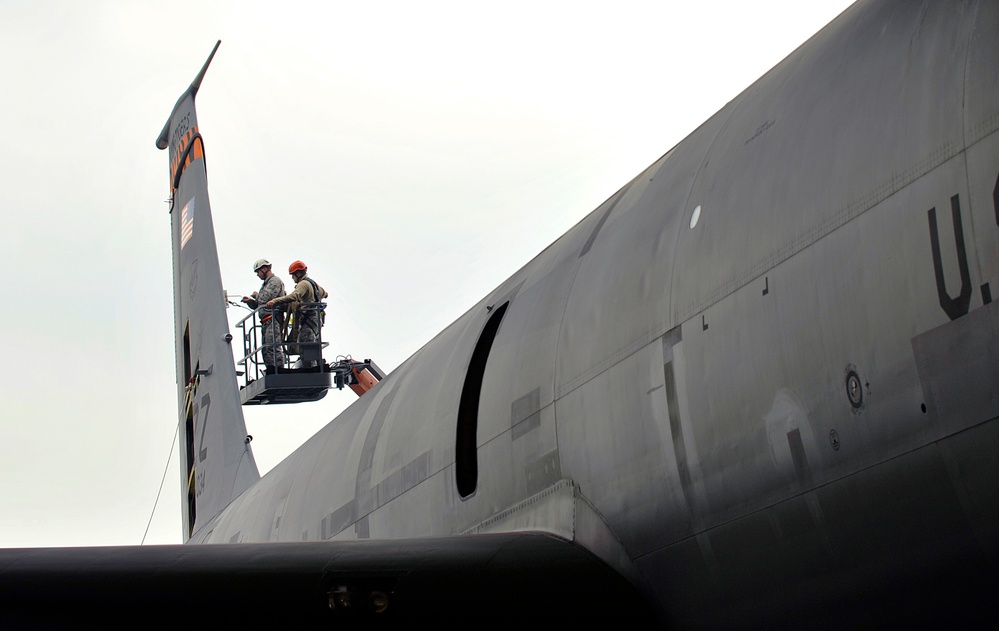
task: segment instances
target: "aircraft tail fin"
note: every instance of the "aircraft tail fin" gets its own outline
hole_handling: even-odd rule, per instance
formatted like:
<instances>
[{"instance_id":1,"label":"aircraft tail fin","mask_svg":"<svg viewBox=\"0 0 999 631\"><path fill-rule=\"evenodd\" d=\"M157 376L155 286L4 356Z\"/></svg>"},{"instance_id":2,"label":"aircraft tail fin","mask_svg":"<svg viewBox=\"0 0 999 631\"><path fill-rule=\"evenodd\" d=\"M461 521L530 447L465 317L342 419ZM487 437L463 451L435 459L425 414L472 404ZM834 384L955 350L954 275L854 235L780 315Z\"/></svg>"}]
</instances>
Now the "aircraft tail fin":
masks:
<instances>
[{"instance_id":1,"label":"aircraft tail fin","mask_svg":"<svg viewBox=\"0 0 999 631\"><path fill-rule=\"evenodd\" d=\"M196 78L178 100L155 144L160 149L169 149L170 210L172 235L176 354L179 418L182 439L181 466L184 523L183 538L187 540L260 477L250 447L239 398L222 282L208 194L204 143L197 124L195 96L218 47L218 42Z\"/></svg>"}]
</instances>

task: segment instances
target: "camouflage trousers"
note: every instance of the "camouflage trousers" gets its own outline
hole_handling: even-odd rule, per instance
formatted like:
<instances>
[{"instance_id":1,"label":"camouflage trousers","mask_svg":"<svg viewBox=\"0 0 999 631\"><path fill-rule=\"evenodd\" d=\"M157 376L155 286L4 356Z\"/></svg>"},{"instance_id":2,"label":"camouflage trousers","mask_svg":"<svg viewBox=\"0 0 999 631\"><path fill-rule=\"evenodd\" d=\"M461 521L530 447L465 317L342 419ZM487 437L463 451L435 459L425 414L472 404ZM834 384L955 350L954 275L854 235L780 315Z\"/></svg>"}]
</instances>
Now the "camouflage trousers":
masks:
<instances>
[{"instance_id":1,"label":"camouflage trousers","mask_svg":"<svg viewBox=\"0 0 999 631\"><path fill-rule=\"evenodd\" d=\"M298 328L297 335L297 341L299 345L316 342L318 341L317 331L315 331L309 323L305 323L305 325ZM307 361L302 358L302 368L313 368L318 365L318 361ZM305 350L300 347L299 346L300 351Z\"/></svg>"},{"instance_id":2,"label":"camouflage trousers","mask_svg":"<svg viewBox=\"0 0 999 631\"><path fill-rule=\"evenodd\" d=\"M261 354L264 363L269 366L284 366L284 352L281 346L269 346L272 345L280 345L283 341L283 330L280 322L277 317L273 317L262 324L262 335L261 344L263 348Z\"/></svg>"}]
</instances>

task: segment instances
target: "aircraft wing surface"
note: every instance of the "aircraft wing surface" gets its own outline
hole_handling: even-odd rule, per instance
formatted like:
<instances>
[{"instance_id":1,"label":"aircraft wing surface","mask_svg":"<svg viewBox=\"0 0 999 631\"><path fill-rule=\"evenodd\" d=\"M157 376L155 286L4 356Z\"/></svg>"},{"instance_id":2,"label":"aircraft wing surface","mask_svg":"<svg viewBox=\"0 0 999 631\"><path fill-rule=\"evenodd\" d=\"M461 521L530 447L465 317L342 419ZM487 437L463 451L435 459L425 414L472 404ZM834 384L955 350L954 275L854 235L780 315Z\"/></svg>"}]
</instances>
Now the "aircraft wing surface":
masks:
<instances>
[{"instance_id":1,"label":"aircraft wing surface","mask_svg":"<svg viewBox=\"0 0 999 631\"><path fill-rule=\"evenodd\" d=\"M636 592L622 577L582 547L555 536L536 532L396 540L336 541L292 543L97 547L0 550L0 619L18 624L69 624L84 619L113 621L160 620L208 616L229 622L276 623L286 626L398 624L401 620L474 621L502 619L527 623L593 620L602 617L634 620L647 610Z\"/></svg>"}]
</instances>

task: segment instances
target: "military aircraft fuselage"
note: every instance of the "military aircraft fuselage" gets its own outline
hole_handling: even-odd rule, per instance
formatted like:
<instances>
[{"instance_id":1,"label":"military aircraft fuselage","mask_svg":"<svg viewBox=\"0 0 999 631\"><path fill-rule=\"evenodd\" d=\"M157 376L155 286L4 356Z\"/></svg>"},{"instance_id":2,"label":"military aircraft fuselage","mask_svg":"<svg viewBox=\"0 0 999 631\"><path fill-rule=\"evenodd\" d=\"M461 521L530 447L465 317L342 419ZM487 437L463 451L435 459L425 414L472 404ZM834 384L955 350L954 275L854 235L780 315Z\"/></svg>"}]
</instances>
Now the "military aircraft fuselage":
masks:
<instances>
[{"instance_id":1,"label":"military aircraft fuselage","mask_svg":"<svg viewBox=\"0 0 999 631\"><path fill-rule=\"evenodd\" d=\"M991 295L999 289L999 4L992 2L858 2L485 297L217 515L198 513L191 543L345 541L542 530L568 539L606 561L655 602L664 620L687 626L724 626L857 620L858 612L918 611L913 602L958 601L970 586L993 584L999 524L995 453L999 447L999 313Z\"/></svg>"}]
</instances>

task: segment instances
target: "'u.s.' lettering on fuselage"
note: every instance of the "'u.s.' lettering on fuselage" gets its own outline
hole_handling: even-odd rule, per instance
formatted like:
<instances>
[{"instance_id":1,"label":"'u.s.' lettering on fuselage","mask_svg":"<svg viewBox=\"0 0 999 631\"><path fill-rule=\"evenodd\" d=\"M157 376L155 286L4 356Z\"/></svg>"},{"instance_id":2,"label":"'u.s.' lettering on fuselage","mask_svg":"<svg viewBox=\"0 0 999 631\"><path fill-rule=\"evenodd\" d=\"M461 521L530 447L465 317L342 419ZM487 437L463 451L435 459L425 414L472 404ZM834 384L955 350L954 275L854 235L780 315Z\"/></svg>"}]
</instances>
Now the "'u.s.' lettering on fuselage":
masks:
<instances>
[{"instance_id":1,"label":"'u.s.' lettering on fuselage","mask_svg":"<svg viewBox=\"0 0 999 631\"><path fill-rule=\"evenodd\" d=\"M959 195L953 195L951 199L951 206L956 248L961 281L960 293L953 299L947 291L940 246L935 206L928 211L928 219L935 276L940 305L951 320L955 320L959 317L968 313L971 295L971 282L961 216Z\"/></svg>"},{"instance_id":2,"label":"'u.s.' lettering on fuselage","mask_svg":"<svg viewBox=\"0 0 999 631\"><path fill-rule=\"evenodd\" d=\"M972 285L961 212L960 196L956 194L951 197L951 218L953 225L957 261L961 282L960 289L956 297L952 297L946 285L937 218L936 207L930 208L927 212L932 255L936 284L940 306L952 321L969 313L972 291ZM999 174L992 194L997 226L999 224ZM991 300L991 291L987 283L981 286L983 303L988 304Z\"/></svg>"}]
</instances>

